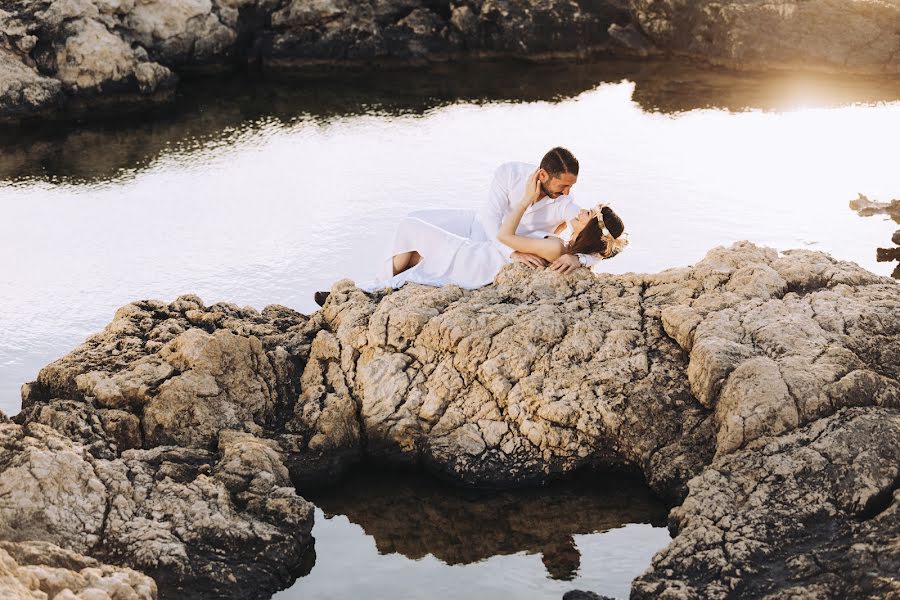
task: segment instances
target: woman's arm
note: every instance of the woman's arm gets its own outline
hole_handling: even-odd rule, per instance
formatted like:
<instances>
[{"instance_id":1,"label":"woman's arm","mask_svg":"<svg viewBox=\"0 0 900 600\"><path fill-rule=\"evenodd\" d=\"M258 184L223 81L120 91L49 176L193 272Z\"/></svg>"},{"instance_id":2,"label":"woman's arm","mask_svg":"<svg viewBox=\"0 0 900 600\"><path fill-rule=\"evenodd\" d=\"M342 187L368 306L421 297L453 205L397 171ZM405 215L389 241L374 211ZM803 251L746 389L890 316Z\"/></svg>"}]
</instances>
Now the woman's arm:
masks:
<instances>
[{"instance_id":1,"label":"woman's arm","mask_svg":"<svg viewBox=\"0 0 900 600\"><path fill-rule=\"evenodd\" d=\"M534 254L549 261L554 261L562 255L564 248L562 241L557 238L542 239L520 236L515 233L526 210L541 197L541 189L536 170L530 177L526 185L525 194L521 201L513 206L513 211L504 219L496 238L502 243L518 252Z\"/></svg>"}]
</instances>

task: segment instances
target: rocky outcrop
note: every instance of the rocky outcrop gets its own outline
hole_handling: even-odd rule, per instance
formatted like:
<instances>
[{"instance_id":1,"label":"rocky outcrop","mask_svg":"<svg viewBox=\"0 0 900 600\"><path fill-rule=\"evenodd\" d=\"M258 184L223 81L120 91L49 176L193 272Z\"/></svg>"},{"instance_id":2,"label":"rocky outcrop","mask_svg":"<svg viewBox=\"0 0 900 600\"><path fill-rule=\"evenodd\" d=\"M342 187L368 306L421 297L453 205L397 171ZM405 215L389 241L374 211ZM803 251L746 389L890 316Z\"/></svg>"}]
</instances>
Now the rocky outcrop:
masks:
<instances>
[{"instance_id":1,"label":"rocky outcrop","mask_svg":"<svg viewBox=\"0 0 900 600\"><path fill-rule=\"evenodd\" d=\"M344 416L357 407L368 454L398 460L416 460L453 479L473 483L523 483L543 480L591 464L637 466L660 494L674 493L716 454L725 455L763 436L778 435L858 402L887 407L898 405L900 350L893 330L884 328L885 315L897 316L897 286L852 265L837 263L818 253L794 252L785 256L749 245L713 251L695 267L648 275L562 279L545 272L529 278L513 268L501 273L493 286L467 293L462 290L406 287L377 301L346 283L335 286L323 313L332 330L318 333L313 343L294 420L309 430L314 448L343 447L346 435L357 435L334 416L342 405Z\"/></svg>"},{"instance_id":2,"label":"rocky outcrop","mask_svg":"<svg viewBox=\"0 0 900 600\"><path fill-rule=\"evenodd\" d=\"M281 460L279 448L273 442L235 431L220 436L218 455L207 451L163 446L145 450L127 450L114 460L98 458L51 427L34 422L21 426L12 423L0 424L0 539L16 542L39 541L59 545L67 550L119 564L125 563L153 577L167 595L189 591L214 596L249 597L261 590L275 591L298 570L310 541L312 506L296 495ZM104 566L96 578L83 572L86 584L96 585L97 577L120 578L116 571ZM253 583L253 591L232 589L235 581ZM139 582L155 592L157 584L142 575ZM84 564L95 568L95 561Z\"/></svg>"},{"instance_id":3,"label":"rocky outcrop","mask_svg":"<svg viewBox=\"0 0 900 600\"><path fill-rule=\"evenodd\" d=\"M44 112L51 107L61 107L68 97L98 96L124 92L148 94L173 86L176 78L168 68L149 59L146 48L132 42L132 34L125 35L127 15L138 9L134 2L92 2L88 0L72 0L56 1L38 0L13 4L0 9L0 104L6 117Z\"/></svg>"},{"instance_id":4,"label":"rocky outcrop","mask_svg":"<svg viewBox=\"0 0 900 600\"><path fill-rule=\"evenodd\" d=\"M128 568L115 567L61 548L46 542L31 542L15 543L0 541L0 597L21 600L44 600L48 598L59 600L156 600L157 588L153 579Z\"/></svg>"},{"instance_id":5,"label":"rocky outcrop","mask_svg":"<svg viewBox=\"0 0 900 600\"><path fill-rule=\"evenodd\" d=\"M758 440L739 452L718 459L689 484L690 492L684 503L672 511L670 518L678 534L671 545L655 556L652 569L634 582L632 598L689 597L715 598L746 597L888 598L900 592L897 574L900 570L900 443L900 413L896 410L850 408L781 437Z\"/></svg>"},{"instance_id":6,"label":"rocky outcrop","mask_svg":"<svg viewBox=\"0 0 900 600\"><path fill-rule=\"evenodd\" d=\"M261 311L184 296L169 304L147 300L124 306L106 329L42 371L23 391L23 411L13 424L0 425L6 436L0 510L4 538L47 540L155 574L162 585L176 588L205 575L214 589L229 577L254 581L254 564L282 584L307 538L309 506L289 486L330 479L360 460L415 467L461 484L479 487L509 487L545 482L590 467L637 470L672 507L673 542L633 588L641 597L812 594L834 597L870 590L896 592L897 430L900 417L900 289L893 281L817 252L771 250L744 243L714 250L695 266L649 275L561 275L509 266L489 286L475 291L409 285L393 293L365 294L348 281L336 283L324 309L309 318L275 305ZM29 505L27 520L11 518L19 505ZM30 469L38 459L58 469ZM44 493L65 486L72 494ZM228 560L213 551L225 544Z\"/></svg>"},{"instance_id":7,"label":"rocky outcrop","mask_svg":"<svg viewBox=\"0 0 900 600\"><path fill-rule=\"evenodd\" d=\"M781 2L694 0L630 0L634 19L656 46L670 52L737 69L816 69L849 72L892 74L900 73L900 2L878 0L793 0Z\"/></svg>"}]
</instances>

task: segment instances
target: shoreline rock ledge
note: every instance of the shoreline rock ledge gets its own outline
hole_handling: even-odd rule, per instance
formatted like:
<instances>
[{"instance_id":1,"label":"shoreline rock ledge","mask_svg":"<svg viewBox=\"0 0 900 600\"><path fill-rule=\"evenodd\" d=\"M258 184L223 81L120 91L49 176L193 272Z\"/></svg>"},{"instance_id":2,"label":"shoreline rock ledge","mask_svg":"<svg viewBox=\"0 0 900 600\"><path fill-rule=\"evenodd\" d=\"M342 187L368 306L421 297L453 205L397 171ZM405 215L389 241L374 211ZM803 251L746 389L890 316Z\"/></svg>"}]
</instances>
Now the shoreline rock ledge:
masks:
<instances>
[{"instance_id":1,"label":"shoreline rock ledge","mask_svg":"<svg viewBox=\"0 0 900 600\"><path fill-rule=\"evenodd\" d=\"M797 0L778 2L651 0L326 0L196 0L183 2L136 0L24 0L0 4L0 121L67 111L82 115L98 103L125 106L166 100L177 85L178 75L197 70L216 71L252 68L282 70L379 64L419 66L435 61L500 57L573 60L594 56L630 56L677 55L738 69L797 69L892 75L900 74L900 4L895 0Z\"/></svg>"},{"instance_id":2,"label":"shoreline rock ledge","mask_svg":"<svg viewBox=\"0 0 900 600\"><path fill-rule=\"evenodd\" d=\"M900 588L900 284L815 251L776 251L743 242L713 250L696 265L650 274L613 275L534 273L512 264L490 286L472 291L411 285L390 293L365 294L348 281L337 282L325 307L309 317L276 305L260 311L223 303L206 306L194 295L170 302L138 301L120 308L109 325L23 386L23 411L0 426L0 594L16 584L34 591L50 584L36 575L34 543L78 556L42 566L73 578L89 569L152 598L154 579L161 596L251 597L287 586L308 567L313 509L301 496L318 481L332 480L359 461L412 467L462 485L504 487L539 484L587 467L640 470L650 487L672 507L668 522L674 539L633 583L632 598L894 597Z\"/></svg>"}]
</instances>

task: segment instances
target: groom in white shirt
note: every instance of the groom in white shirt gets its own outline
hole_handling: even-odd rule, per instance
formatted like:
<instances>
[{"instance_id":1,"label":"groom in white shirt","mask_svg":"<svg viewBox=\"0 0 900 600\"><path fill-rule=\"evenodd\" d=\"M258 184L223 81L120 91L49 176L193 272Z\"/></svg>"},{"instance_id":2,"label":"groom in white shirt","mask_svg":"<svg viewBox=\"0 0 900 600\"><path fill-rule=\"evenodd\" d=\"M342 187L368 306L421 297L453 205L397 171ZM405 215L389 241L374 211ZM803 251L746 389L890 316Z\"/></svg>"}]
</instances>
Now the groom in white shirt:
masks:
<instances>
[{"instance_id":1,"label":"groom in white shirt","mask_svg":"<svg viewBox=\"0 0 900 600\"><path fill-rule=\"evenodd\" d=\"M504 254L514 261L523 263L532 268L548 267L547 261L536 255L518 252L496 240L497 234L504 219L524 195L526 181L536 169L543 193L543 197L526 210L516 233L531 237L543 237L557 233L570 221L576 217L580 209L571 195L571 189L576 183L580 164L570 151L561 147L555 147L545 154L539 166L518 162L511 162L500 165L495 172L490 188L488 202L478 213L476 218L482 227L487 238L493 240ZM597 260L594 256L565 254L549 265L550 269L563 273L569 273L581 266L592 266Z\"/></svg>"}]
</instances>

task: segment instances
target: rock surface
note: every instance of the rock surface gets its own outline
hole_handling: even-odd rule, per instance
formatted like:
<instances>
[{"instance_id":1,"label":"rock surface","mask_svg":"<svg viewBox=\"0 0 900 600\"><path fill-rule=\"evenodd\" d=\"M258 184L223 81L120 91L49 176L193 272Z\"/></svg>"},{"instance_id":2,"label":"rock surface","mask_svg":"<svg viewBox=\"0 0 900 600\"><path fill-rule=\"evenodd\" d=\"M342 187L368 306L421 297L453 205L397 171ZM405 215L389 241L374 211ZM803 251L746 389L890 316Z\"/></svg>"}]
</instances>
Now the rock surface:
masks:
<instances>
[{"instance_id":1,"label":"rock surface","mask_svg":"<svg viewBox=\"0 0 900 600\"><path fill-rule=\"evenodd\" d=\"M638 597L745 597L900 593L897 579L898 437L900 430L900 291L896 282L813 251L776 251L741 243L713 250L695 266L650 274L564 276L509 266L489 286L475 291L409 285L392 293L364 294L348 281L336 283L323 310L308 317L276 305L260 311L183 296L169 304L147 300L122 307L105 330L41 371L36 381L23 388L23 410L13 423L0 424L5 450L0 468L0 530L4 539L49 541L154 575L165 589L176 589L201 579L220 591L231 577L270 589L289 582L309 533L311 507L289 485L334 478L361 459L414 467L469 486L509 487L550 481L588 466L640 470L650 486L676 509L669 515L674 541L634 585Z\"/></svg>"},{"instance_id":2,"label":"rock surface","mask_svg":"<svg viewBox=\"0 0 900 600\"><path fill-rule=\"evenodd\" d=\"M777 2L763 2L700 0L630 0L634 18L655 45L669 52L739 69L816 68L827 70L887 74L900 74L900 3L895 0L792 0Z\"/></svg>"},{"instance_id":3,"label":"rock surface","mask_svg":"<svg viewBox=\"0 0 900 600\"><path fill-rule=\"evenodd\" d=\"M33 422L25 425L0 424L0 539L16 542L43 541L110 562L129 565L155 578L167 595L194 592L212 596L253 596L260 590L275 591L298 568L310 539L313 507L295 494L275 443L233 430L220 436L218 457L208 451L162 446L147 450L127 450L114 460L95 458L83 447L48 426ZM232 589L238 580L253 584L252 592Z\"/></svg>"},{"instance_id":4,"label":"rock surface","mask_svg":"<svg viewBox=\"0 0 900 600\"><path fill-rule=\"evenodd\" d=\"M707 598L745 597L888 598L900 593L900 446L900 413L896 410L849 408L789 434L752 443L747 448L717 460L689 484L690 492L684 503L672 511L670 519L678 533L672 544L654 557L652 570L635 581L632 598L702 597Z\"/></svg>"},{"instance_id":5,"label":"rock surface","mask_svg":"<svg viewBox=\"0 0 900 600\"><path fill-rule=\"evenodd\" d=\"M48 598L60 600L156 600L157 588L153 579L128 568L114 567L64 549L46 542L30 542L16 543L0 541L0 597L12 600L44 600Z\"/></svg>"}]
</instances>

